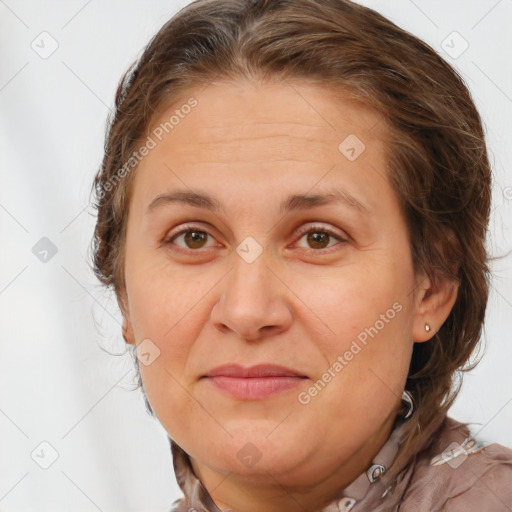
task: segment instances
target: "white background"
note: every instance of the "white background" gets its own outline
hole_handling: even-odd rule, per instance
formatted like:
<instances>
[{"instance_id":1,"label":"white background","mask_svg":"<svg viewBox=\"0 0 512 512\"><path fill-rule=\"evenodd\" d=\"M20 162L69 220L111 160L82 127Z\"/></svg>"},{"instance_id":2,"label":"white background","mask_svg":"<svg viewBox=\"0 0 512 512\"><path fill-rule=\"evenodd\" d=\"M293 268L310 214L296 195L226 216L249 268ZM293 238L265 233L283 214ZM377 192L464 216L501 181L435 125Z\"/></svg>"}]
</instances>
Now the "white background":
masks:
<instances>
[{"instance_id":1,"label":"white background","mask_svg":"<svg viewBox=\"0 0 512 512\"><path fill-rule=\"evenodd\" d=\"M0 511L166 511L180 494L173 474L171 457L165 432L144 410L141 393L131 391L134 375L130 358L104 352L124 352L119 316L114 299L104 293L91 272L89 246L94 226L93 210L88 204L91 182L102 157L105 121L120 77L156 30L188 1L46 1L0 0L0 219L1 225L0 326ZM363 2L423 39L443 54L442 40L460 52L464 40L451 33L456 30L470 46L458 59L444 54L464 75L484 119L494 170L491 255L504 256L493 264L494 275L485 332L485 355L479 366L465 377L463 390L450 415L459 420L479 423L480 437L512 446L512 342L512 256L506 256L511 247L512 187L512 80L510 52L512 45L512 0L395 0ZM40 261L31 250L42 237L48 237L58 250L46 264ZM33 42L48 49L52 40L39 35L46 30L58 44L57 50L45 60L30 47ZM35 448L41 463L51 462L52 449L42 443L49 442L59 457L48 469L42 469L30 456Z\"/></svg>"}]
</instances>

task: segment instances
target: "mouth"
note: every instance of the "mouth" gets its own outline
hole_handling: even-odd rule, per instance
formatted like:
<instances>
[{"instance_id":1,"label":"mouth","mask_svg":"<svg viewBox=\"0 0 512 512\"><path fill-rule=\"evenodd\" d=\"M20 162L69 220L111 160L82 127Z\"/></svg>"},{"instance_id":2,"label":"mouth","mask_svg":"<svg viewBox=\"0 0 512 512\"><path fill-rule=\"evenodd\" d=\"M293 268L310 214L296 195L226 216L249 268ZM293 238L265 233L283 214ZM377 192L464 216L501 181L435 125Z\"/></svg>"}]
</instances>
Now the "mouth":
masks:
<instances>
[{"instance_id":1,"label":"mouth","mask_svg":"<svg viewBox=\"0 0 512 512\"><path fill-rule=\"evenodd\" d=\"M291 389L299 385L307 377L240 377L214 376L207 378L216 388L236 398L244 400L262 400Z\"/></svg>"},{"instance_id":2,"label":"mouth","mask_svg":"<svg viewBox=\"0 0 512 512\"><path fill-rule=\"evenodd\" d=\"M262 400L294 388L303 382L308 377L292 369L277 365L261 364L247 368L244 368L238 365L225 365L214 369L207 373L203 378L207 379L217 389L235 398L243 400Z\"/></svg>"}]
</instances>

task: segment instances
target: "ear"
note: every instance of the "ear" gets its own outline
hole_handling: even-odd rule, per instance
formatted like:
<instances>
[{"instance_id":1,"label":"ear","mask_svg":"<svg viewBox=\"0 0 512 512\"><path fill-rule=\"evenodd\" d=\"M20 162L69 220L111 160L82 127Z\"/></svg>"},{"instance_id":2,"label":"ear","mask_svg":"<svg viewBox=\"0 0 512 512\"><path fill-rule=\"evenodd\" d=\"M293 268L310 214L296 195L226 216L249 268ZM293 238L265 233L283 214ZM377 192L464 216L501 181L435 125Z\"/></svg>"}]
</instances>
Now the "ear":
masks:
<instances>
[{"instance_id":1,"label":"ear","mask_svg":"<svg viewBox=\"0 0 512 512\"><path fill-rule=\"evenodd\" d=\"M437 275L435 278L424 274L419 278L416 293L416 305L414 314L412 335L414 342L424 342L430 340L439 330L449 315L457 298L459 283L447 277ZM427 331L425 327L426 323L431 329Z\"/></svg>"},{"instance_id":2,"label":"ear","mask_svg":"<svg viewBox=\"0 0 512 512\"><path fill-rule=\"evenodd\" d=\"M125 294L120 294L123 295L119 298L118 303L123 317L122 334L124 339L127 344L135 345L135 338L128 308Z\"/></svg>"},{"instance_id":3,"label":"ear","mask_svg":"<svg viewBox=\"0 0 512 512\"><path fill-rule=\"evenodd\" d=\"M126 343L130 344L135 345L135 338L132 326L131 321L125 317L123 320L123 324L122 329L123 337Z\"/></svg>"}]
</instances>

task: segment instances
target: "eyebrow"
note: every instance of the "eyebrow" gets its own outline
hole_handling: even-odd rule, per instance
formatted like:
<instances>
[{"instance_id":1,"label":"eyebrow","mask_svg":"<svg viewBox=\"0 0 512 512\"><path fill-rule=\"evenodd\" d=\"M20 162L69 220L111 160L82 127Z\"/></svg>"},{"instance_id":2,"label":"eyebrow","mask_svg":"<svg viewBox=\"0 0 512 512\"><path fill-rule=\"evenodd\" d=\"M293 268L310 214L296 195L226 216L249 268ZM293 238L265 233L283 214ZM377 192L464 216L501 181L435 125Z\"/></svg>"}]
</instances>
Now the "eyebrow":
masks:
<instances>
[{"instance_id":1,"label":"eyebrow","mask_svg":"<svg viewBox=\"0 0 512 512\"><path fill-rule=\"evenodd\" d=\"M280 213L283 214L287 212L302 210L318 206L338 203L342 203L352 208L365 215L371 215L370 209L354 196L345 190L341 189L333 189L321 194L294 194L287 197L280 205ZM180 203L195 207L205 209L217 213L226 213L222 203L212 196L206 193L191 191L177 191L157 195L147 207L146 214L149 214L157 210L166 205L174 203Z\"/></svg>"}]
</instances>

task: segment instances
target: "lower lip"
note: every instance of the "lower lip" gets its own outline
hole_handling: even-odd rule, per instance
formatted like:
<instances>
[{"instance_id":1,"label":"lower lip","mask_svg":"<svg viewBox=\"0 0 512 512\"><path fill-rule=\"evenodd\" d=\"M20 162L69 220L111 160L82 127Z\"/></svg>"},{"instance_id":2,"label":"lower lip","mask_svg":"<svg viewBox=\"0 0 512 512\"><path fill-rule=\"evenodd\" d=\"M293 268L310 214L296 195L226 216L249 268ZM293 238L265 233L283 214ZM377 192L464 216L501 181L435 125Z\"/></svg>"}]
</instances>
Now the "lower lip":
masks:
<instances>
[{"instance_id":1,"label":"lower lip","mask_svg":"<svg viewBox=\"0 0 512 512\"><path fill-rule=\"evenodd\" d=\"M267 377L239 378L224 376L207 377L216 387L237 398L247 400L253 400L264 399L293 388L303 381L304 377L278 377L280 376Z\"/></svg>"}]
</instances>

